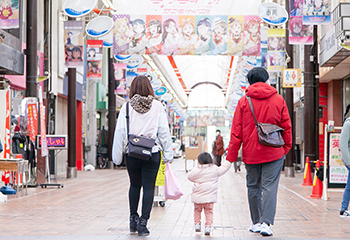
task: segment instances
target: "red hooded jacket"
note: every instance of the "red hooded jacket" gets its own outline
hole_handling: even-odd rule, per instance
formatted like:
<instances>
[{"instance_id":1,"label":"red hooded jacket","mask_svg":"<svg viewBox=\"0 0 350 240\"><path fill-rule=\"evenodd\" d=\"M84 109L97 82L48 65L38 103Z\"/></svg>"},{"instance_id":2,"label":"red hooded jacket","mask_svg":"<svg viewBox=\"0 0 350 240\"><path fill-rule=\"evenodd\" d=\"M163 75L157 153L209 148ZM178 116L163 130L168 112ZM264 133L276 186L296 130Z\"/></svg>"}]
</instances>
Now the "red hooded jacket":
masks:
<instances>
[{"instance_id":1,"label":"red hooded jacket","mask_svg":"<svg viewBox=\"0 0 350 240\"><path fill-rule=\"evenodd\" d=\"M239 100L236 108L232 124L231 134L228 152L226 159L231 162L237 161L238 152L242 142L243 144L242 152L243 152L242 160L247 164L257 164L269 162L277 160L281 158L288 153L292 145L292 133L290 117L287 106L283 98L278 94L276 89L265 83L258 82L249 86L246 90L246 95ZM259 143L258 136L253 116L246 96L251 98L255 114L258 122L275 124L281 127L285 130L282 134L285 143L284 147L276 148L265 146Z\"/></svg>"}]
</instances>

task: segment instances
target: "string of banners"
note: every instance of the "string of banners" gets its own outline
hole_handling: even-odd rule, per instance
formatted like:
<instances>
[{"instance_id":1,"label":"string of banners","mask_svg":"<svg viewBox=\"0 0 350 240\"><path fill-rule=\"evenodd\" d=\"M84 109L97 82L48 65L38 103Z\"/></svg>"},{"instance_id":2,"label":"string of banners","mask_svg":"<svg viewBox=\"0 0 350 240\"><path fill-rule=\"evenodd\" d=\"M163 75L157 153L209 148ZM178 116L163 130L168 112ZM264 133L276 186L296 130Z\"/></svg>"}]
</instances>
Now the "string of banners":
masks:
<instances>
[{"instance_id":1,"label":"string of banners","mask_svg":"<svg viewBox=\"0 0 350 240\"><path fill-rule=\"evenodd\" d=\"M146 54L171 55L231 55L256 56L260 55L260 42L261 38L260 29L260 18L256 15L144 15L122 14L113 16L114 23L113 38L113 51L114 55Z\"/></svg>"}]
</instances>

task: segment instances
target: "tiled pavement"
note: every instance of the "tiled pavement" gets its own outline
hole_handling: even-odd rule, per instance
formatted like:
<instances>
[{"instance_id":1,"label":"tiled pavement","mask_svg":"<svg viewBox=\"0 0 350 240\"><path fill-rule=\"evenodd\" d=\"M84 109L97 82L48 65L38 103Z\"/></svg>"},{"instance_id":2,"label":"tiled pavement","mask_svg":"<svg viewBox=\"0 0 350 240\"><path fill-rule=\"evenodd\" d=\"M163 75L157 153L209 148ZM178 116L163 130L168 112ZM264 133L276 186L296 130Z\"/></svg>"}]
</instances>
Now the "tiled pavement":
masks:
<instances>
[{"instance_id":1,"label":"tiled pavement","mask_svg":"<svg viewBox=\"0 0 350 240\"><path fill-rule=\"evenodd\" d=\"M114 170L98 170L91 172L78 172L77 179L59 179L60 183L64 184L64 188L28 188L28 196L22 197L9 196L8 202L0 204L0 239L139 239L143 237L129 236L128 227L128 202L127 198L128 180L126 170L118 169ZM342 191L328 191L329 201L324 201L320 199L307 199L312 190L312 186L302 186L302 174L298 173L295 178L286 178L282 172L278 196L277 214L273 228L275 239L307 239L311 238L332 239L350 239L350 218L339 218L339 209L342 196ZM259 234L250 233L247 229L251 223L249 213L246 192L244 166L242 172L235 173L233 166L228 173L221 177L219 185L218 203L214 204L214 227L211 238L216 239L259 239L264 238ZM193 224L193 205L190 199L192 184L187 180L183 159L175 159L172 166L182 184L184 195L177 201L167 200L164 207L157 206L153 208L149 225L152 234L147 239L197 239L205 236L201 234L195 234Z\"/></svg>"}]
</instances>

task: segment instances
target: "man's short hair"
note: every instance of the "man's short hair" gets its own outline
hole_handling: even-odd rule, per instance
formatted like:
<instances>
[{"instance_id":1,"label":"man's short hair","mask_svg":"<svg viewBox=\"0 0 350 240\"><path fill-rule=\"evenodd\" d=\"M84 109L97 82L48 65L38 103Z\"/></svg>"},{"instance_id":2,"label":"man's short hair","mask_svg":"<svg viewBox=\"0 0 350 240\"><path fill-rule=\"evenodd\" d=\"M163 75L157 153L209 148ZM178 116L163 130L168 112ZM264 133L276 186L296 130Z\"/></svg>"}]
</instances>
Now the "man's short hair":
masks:
<instances>
[{"instance_id":1,"label":"man's short hair","mask_svg":"<svg viewBox=\"0 0 350 240\"><path fill-rule=\"evenodd\" d=\"M269 75L265 68L261 67L255 67L248 72L247 76L249 84L251 85L257 82L265 82L269 79Z\"/></svg>"}]
</instances>

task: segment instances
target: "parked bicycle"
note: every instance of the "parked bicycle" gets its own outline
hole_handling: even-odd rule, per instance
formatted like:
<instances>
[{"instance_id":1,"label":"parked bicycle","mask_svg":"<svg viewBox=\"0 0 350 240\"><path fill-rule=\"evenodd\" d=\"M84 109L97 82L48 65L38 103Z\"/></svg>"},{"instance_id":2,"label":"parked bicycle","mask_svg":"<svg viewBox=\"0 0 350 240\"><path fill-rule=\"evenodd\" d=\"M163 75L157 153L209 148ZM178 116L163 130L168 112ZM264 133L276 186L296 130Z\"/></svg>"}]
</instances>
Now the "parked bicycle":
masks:
<instances>
[{"instance_id":1,"label":"parked bicycle","mask_svg":"<svg viewBox=\"0 0 350 240\"><path fill-rule=\"evenodd\" d=\"M106 168L108 164L108 160L107 147L105 146L101 146L97 147L96 164L99 169L104 169Z\"/></svg>"}]
</instances>

